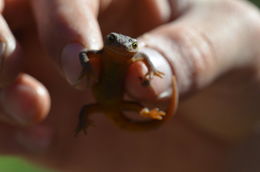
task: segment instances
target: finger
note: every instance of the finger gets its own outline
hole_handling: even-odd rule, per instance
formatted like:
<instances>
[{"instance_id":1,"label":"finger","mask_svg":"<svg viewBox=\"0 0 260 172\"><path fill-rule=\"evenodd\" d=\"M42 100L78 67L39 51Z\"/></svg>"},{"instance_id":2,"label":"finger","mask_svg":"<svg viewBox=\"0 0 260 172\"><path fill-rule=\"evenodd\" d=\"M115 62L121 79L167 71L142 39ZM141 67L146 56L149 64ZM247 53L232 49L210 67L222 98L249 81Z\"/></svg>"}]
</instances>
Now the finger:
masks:
<instances>
[{"instance_id":1,"label":"finger","mask_svg":"<svg viewBox=\"0 0 260 172\"><path fill-rule=\"evenodd\" d=\"M19 33L24 29L29 27L30 30L35 27L33 27L33 21L34 21L30 5L28 0L5 0L5 7L3 13L4 18L8 21L8 24L15 36L16 33L20 34Z\"/></svg>"},{"instance_id":2,"label":"finger","mask_svg":"<svg viewBox=\"0 0 260 172\"><path fill-rule=\"evenodd\" d=\"M87 1L81 0L77 1L65 0L55 0L51 1L41 0L31 0L36 18L40 38L44 46L47 50L50 56L54 58L64 73L67 79L71 84L75 84L77 81L81 71L81 67L78 56L80 51L86 48L89 49L100 49L102 45L102 39L99 27L96 19L97 7L97 1Z\"/></svg>"},{"instance_id":3,"label":"finger","mask_svg":"<svg viewBox=\"0 0 260 172\"><path fill-rule=\"evenodd\" d=\"M52 140L53 136L53 134L52 130L48 127L44 125L37 125L29 127L24 128L20 128L17 130L13 127L1 125L0 128L0 139L1 139L0 146L0 153L1 155L5 154L10 155L20 155L28 157L28 152L35 153L43 153L44 151L48 151L48 149Z\"/></svg>"},{"instance_id":4,"label":"finger","mask_svg":"<svg viewBox=\"0 0 260 172\"><path fill-rule=\"evenodd\" d=\"M26 126L34 124L39 122L43 120L47 115L49 111L50 107L50 98L48 92L44 86L36 80L30 76L26 74L20 74L15 81L11 83L8 87L4 88L0 91L0 112L1 110L0 117L1 121L14 125Z\"/></svg>"},{"instance_id":5,"label":"finger","mask_svg":"<svg viewBox=\"0 0 260 172\"><path fill-rule=\"evenodd\" d=\"M19 46L16 41L7 24L2 15L1 15L0 16L0 29L1 27L0 36L0 87L2 87L6 85L10 82L14 80L20 70L21 66L21 54ZM0 13L3 14L2 13L4 6L4 1L0 0Z\"/></svg>"},{"instance_id":6,"label":"finger","mask_svg":"<svg viewBox=\"0 0 260 172\"><path fill-rule=\"evenodd\" d=\"M151 89L147 91L147 89L141 86L139 81L136 78L141 75L143 76L146 69L142 64L137 64L131 68L132 75L130 76L127 84L129 92L135 97L140 99L143 97L149 99L153 94L156 99L165 92L169 92L171 88L169 84L168 75L176 75L179 90L181 95L204 87L213 81L219 76L225 72L237 68L242 68L251 65L256 62L255 55L257 51L256 41L259 41L259 16L258 11L244 2L236 3L228 1L196 1L185 15L176 21L157 28L150 32L140 37L140 41L144 42L150 50L149 55L157 66L157 68L167 75L162 80L156 79L151 85Z\"/></svg>"},{"instance_id":7,"label":"finger","mask_svg":"<svg viewBox=\"0 0 260 172\"><path fill-rule=\"evenodd\" d=\"M151 48L143 48L139 51L147 55L151 61L154 65L155 69L164 74L162 77L163 78L154 76L149 85L150 86L144 86L142 83L141 77L142 79L148 71L148 69L145 65L145 64L141 62L135 63L129 67L129 74L127 78L127 84L126 84L128 92L129 93L131 97L133 97L137 98L142 101L151 100L156 100L159 98L161 99L168 98L171 93L171 90L169 89L171 86L172 71L171 67L166 59L157 51Z\"/></svg>"},{"instance_id":8,"label":"finger","mask_svg":"<svg viewBox=\"0 0 260 172\"><path fill-rule=\"evenodd\" d=\"M6 86L9 82L13 81L16 76L21 69L22 64L21 51L19 46L11 32L6 22L3 17L3 16L0 15L0 87Z\"/></svg>"},{"instance_id":9,"label":"finger","mask_svg":"<svg viewBox=\"0 0 260 172\"><path fill-rule=\"evenodd\" d=\"M48 127L44 125L38 125L30 127L14 132L14 139L17 144L19 148L27 153L29 152L38 153L46 151L48 151L48 149L51 143L53 135L53 131Z\"/></svg>"}]
</instances>

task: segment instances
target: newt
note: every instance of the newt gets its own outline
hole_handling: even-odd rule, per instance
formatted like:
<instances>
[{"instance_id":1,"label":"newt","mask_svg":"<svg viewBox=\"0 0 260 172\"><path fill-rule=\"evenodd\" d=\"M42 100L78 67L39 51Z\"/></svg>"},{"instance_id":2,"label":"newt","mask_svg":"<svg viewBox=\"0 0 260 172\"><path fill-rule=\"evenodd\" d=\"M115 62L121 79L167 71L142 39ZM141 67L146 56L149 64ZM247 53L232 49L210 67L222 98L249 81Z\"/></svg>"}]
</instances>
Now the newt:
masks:
<instances>
[{"instance_id":1,"label":"newt","mask_svg":"<svg viewBox=\"0 0 260 172\"><path fill-rule=\"evenodd\" d=\"M82 66L82 71L79 80L86 78L90 78L93 73L93 63L97 61L100 66L100 71L98 76L98 80L91 88L97 103L84 105L81 109L79 116L79 120L78 125L75 131L75 136L82 131L86 134L88 126L92 125L89 116L92 114L98 112L104 113L106 116L114 121L116 125L123 129L138 131L154 129L158 127L162 124L174 114L177 107L178 97L177 86L175 76L172 79L172 96L166 113L158 108L149 109L137 102L124 100L125 88L125 80L128 69L131 64L138 61L142 61L147 67L148 71L140 82L145 87L149 87L151 81L153 77L158 77L162 78L164 74L156 69L146 54L138 52L138 40L119 33L112 32L105 37L103 49L96 51L82 51L79 55L79 59ZM127 111L131 111L139 113L142 117L146 118L143 120L131 119L123 113Z\"/></svg>"}]
</instances>

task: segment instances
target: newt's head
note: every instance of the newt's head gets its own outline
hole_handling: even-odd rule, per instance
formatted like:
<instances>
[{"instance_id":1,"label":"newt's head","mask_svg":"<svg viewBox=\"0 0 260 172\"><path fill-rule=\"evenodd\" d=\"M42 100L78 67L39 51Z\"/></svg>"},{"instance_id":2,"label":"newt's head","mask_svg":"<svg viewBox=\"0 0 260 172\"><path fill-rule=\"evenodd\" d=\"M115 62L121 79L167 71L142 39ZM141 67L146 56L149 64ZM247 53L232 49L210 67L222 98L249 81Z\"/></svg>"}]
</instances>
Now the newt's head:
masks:
<instances>
[{"instance_id":1,"label":"newt's head","mask_svg":"<svg viewBox=\"0 0 260 172\"><path fill-rule=\"evenodd\" d=\"M126 56L124 55L129 55L131 56L137 52L138 48L138 41L135 39L128 36L113 32L106 36L104 48L105 49L112 52L116 54Z\"/></svg>"}]
</instances>

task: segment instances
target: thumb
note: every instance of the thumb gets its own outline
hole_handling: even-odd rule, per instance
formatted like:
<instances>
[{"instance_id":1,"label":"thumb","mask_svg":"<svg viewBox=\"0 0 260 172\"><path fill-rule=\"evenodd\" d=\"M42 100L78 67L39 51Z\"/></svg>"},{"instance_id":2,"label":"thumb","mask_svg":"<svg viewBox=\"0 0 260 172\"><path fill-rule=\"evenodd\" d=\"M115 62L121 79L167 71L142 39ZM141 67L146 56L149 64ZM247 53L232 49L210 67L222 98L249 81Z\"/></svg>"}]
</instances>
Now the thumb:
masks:
<instances>
[{"instance_id":1,"label":"thumb","mask_svg":"<svg viewBox=\"0 0 260 172\"><path fill-rule=\"evenodd\" d=\"M100 29L97 21L98 5L98 1L87 1L55 0L51 1L39 0L34 0L29 2L31 2L35 17L39 35L41 41L43 45L47 52L50 56L57 64L64 76L70 84L75 85L77 82L81 71L81 67L80 63L78 59L78 55L82 50L87 49L99 49L102 45L102 39Z\"/></svg>"},{"instance_id":2,"label":"thumb","mask_svg":"<svg viewBox=\"0 0 260 172\"><path fill-rule=\"evenodd\" d=\"M166 93L171 89L170 82L171 75L176 75L177 84L180 95L186 94L202 88L213 82L217 77L226 72L235 68L241 68L252 65L256 62L255 55L258 50L255 43L258 37L259 16L258 11L244 2L239 3L227 2L216 2L206 1L204 2L198 1L181 17L177 20L159 27L141 36L138 40L147 46L141 50L149 56L159 71L166 73L164 79L156 78L151 82L151 89L144 88L136 78L145 74L146 70L144 64L136 64L131 67L127 84L127 88L130 95L138 99L153 100L163 98L170 95Z\"/></svg>"}]
</instances>

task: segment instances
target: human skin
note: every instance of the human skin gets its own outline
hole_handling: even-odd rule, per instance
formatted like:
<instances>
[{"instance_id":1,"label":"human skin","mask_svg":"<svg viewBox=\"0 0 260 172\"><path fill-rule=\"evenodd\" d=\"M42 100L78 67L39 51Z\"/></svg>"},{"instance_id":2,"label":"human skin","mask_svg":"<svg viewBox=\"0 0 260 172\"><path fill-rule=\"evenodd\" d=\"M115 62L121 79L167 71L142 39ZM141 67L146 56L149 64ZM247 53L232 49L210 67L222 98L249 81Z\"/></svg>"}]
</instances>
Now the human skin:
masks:
<instances>
[{"instance_id":1,"label":"human skin","mask_svg":"<svg viewBox=\"0 0 260 172\"><path fill-rule=\"evenodd\" d=\"M259 165L254 166L253 161L260 157L254 157L259 141L251 135L256 135L255 129L259 120L259 110L258 103L260 99L258 67L259 67L260 18L258 10L246 1L202 0L170 1L160 1L152 0L140 1L126 0L80 1L62 0L6 0L1 2L4 17L0 19L0 39L7 44L7 48L0 58L5 59L0 72L1 100L0 150L2 154L10 154L24 157L36 163L63 171L206 171L227 171L241 169L247 171L260 169ZM73 137L79 111L81 106L93 100L88 89L78 90L72 86L78 78L81 69L77 55L83 49L100 49L103 45L101 31L104 35L112 31L136 37L148 47L145 51L166 76L163 80L155 80L149 90L141 86L137 76L143 75L146 69L141 62L130 67L126 85L128 93L141 102L156 103L152 101L166 93L170 88L170 76L174 73L177 78L180 97L180 107L174 118L158 130L145 133L133 133L120 130L101 114L93 117L96 127L90 128L87 136L81 135L77 138ZM251 169L245 167L249 162ZM168 104L165 99L161 104Z\"/></svg>"}]
</instances>

